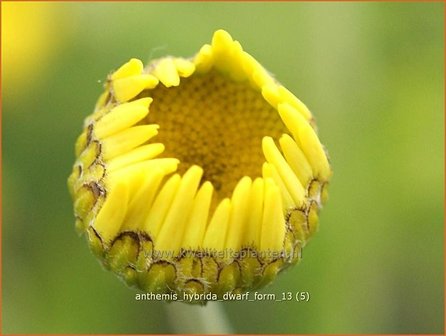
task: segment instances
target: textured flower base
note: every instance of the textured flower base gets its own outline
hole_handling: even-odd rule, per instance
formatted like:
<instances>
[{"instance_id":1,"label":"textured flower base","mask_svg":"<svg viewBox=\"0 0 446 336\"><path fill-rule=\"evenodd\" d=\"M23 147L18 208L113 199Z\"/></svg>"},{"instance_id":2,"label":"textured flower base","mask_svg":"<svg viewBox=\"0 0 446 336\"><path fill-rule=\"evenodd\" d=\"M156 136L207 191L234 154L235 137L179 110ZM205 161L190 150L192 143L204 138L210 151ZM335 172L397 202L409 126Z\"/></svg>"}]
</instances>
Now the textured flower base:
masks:
<instances>
[{"instance_id":1,"label":"textured flower base","mask_svg":"<svg viewBox=\"0 0 446 336\"><path fill-rule=\"evenodd\" d=\"M227 33L221 30L215 33L211 45L204 45L195 57L190 59L167 57L153 61L144 68L140 60L132 59L109 77L93 114L86 119L84 131L77 140L75 149L77 158L68 182L73 199L77 231L86 233L90 247L105 267L116 273L128 284L148 292L202 294L213 293L220 297L227 292L238 293L261 287L271 282L280 271L300 260L302 248L318 227L318 212L326 198L331 171L326 154L315 132L312 116L304 104L282 86ZM201 303L206 300L202 296L195 301Z\"/></svg>"}]
</instances>

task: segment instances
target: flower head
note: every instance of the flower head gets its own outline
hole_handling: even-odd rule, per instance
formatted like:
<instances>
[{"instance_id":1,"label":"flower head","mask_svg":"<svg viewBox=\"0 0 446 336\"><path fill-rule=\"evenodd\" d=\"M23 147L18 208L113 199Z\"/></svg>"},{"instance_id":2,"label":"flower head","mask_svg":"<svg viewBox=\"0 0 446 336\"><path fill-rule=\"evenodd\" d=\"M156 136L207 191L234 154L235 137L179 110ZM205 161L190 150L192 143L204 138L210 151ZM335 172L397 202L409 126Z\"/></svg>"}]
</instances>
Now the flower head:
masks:
<instances>
[{"instance_id":1,"label":"flower head","mask_svg":"<svg viewBox=\"0 0 446 336\"><path fill-rule=\"evenodd\" d=\"M222 295L226 292L240 292L260 287L272 281L278 272L300 260L301 250L318 226L318 212L324 202L331 171L326 154L316 134L311 113L304 104L278 82L224 30L214 33L211 45L206 44L190 59L170 57L153 60L145 68L140 60L132 59L110 75L93 113L85 121L84 130L76 142L76 161L68 182L74 201L77 230L87 233L90 247L106 267L116 273L130 285L152 292L164 293L168 292Z\"/></svg>"}]
</instances>

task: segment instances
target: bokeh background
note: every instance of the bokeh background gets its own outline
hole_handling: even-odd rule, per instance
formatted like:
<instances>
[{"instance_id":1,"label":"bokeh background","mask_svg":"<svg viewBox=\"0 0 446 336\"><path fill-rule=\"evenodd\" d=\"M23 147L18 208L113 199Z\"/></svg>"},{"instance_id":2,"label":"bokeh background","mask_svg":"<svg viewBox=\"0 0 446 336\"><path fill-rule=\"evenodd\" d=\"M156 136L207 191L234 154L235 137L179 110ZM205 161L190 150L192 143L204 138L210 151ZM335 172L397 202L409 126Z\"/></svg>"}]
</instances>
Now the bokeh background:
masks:
<instances>
[{"instance_id":1,"label":"bokeh background","mask_svg":"<svg viewBox=\"0 0 446 336\"><path fill-rule=\"evenodd\" d=\"M334 171L329 200L321 216L321 230L305 249L302 263L281 275L264 293L310 291L311 299L309 303L233 302L221 305L234 333L442 333L444 325L444 224L444 5L440 3L52 3L2 2L2 139L3 143L2 310L3 333L151 333L202 332L192 317L192 328L178 319L171 321L166 303L135 301L135 291L127 288L112 274L104 271L75 232L71 201L66 188L66 180L74 160L73 145L86 115L90 113L107 74L133 56L144 60L169 54L183 56L193 55L202 44L209 42L214 30L223 27L283 83L310 107L317 119L320 137L330 153ZM189 309L185 304L178 309L185 312Z\"/></svg>"}]
</instances>

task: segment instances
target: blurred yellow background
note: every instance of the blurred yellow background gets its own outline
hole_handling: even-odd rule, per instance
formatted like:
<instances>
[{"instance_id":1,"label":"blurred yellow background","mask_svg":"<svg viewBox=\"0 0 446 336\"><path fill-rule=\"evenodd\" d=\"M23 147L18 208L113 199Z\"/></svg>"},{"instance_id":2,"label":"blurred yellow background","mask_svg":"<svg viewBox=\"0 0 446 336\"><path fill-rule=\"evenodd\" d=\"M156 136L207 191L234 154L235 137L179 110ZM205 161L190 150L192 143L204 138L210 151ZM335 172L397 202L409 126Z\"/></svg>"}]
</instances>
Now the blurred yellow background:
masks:
<instances>
[{"instance_id":1,"label":"blurred yellow background","mask_svg":"<svg viewBox=\"0 0 446 336\"><path fill-rule=\"evenodd\" d=\"M444 321L443 223L444 219L444 4L440 3L53 3L2 2L3 217L3 333L169 333L175 330L167 316L165 303L135 301L135 291L127 288L112 274L103 270L88 249L86 242L75 234L71 201L65 184L74 159L73 147L85 116L91 112L106 75L132 57L147 60L165 55L190 56L209 40L216 29L224 28L311 109L317 120L321 139L329 151L334 171L329 201L321 214L321 230L305 249L302 263L279 276L276 282L261 292L270 293L309 291L311 296L310 302L230 302L222 306L235 333L442 333Z\"/></svg>"}]
</instances>

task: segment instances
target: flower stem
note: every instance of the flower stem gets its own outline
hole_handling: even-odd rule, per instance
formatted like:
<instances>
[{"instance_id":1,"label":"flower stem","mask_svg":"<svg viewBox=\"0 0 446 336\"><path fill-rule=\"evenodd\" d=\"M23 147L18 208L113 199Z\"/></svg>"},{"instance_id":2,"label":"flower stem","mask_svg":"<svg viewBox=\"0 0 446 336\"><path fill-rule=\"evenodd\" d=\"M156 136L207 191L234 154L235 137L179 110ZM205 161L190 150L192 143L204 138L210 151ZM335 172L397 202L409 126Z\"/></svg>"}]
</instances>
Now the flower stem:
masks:
<instances>
[{"instance_id":1,"label":"flower stem","mask_svg":"<svg viewBox=\"0 0 446 336\"><path fill-rule=\"evenodd\" d=\"M190 305L183 304L179 302L173 302L165 305L170 326L172 327L174 333L189 334L229 334L233 332L227 319L222 306L219 302L208 302L206 306Z\"/></svg>"}]
</instances>

